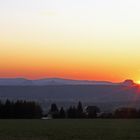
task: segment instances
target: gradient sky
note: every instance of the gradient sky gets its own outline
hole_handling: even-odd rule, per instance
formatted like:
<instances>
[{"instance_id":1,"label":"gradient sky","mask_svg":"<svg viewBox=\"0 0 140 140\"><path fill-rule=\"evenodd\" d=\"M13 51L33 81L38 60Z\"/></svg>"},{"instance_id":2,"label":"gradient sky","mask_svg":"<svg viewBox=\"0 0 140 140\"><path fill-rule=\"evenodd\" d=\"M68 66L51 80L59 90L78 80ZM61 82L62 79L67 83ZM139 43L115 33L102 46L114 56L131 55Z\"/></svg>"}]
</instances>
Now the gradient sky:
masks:
<instances>
[{"instance_id":1,"label":"gradient sky","mask_svg":"<svg viewBox=\"0 0 140 140\"><path fill-rule=\"evenodd\" d=\"M0 0L0 77L23 77L31 79L46 77L60 77L65 78L98 80L121 81L128 78L140 81L140 0Z\"/></svg>"}]
</instances>

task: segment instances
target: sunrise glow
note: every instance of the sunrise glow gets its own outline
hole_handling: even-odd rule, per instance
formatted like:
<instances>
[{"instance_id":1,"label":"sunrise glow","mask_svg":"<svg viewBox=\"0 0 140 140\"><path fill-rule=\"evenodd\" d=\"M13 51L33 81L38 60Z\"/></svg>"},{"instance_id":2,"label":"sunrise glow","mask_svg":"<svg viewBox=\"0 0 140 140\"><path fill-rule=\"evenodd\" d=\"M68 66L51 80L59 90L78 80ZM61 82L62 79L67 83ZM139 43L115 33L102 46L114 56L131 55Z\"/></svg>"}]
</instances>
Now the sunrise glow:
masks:
<instances>
[{"instance_id":1,"label":"sunrise glow","mask_svg":"<svg viewBox=\"0 0 140 140\"><path fill-rule=\"evenodd\" d=\"M140 80L135 82L138 84L140 84Z\"/></svg>"},{"instance_id":2,"label":"sunrise glow","mask_svg":"<svg viewBox=\"0 0 140 140\"><path fill-rule=\"evenodd\" d=\"M140 1L138 0L94 0L39 0L26 0L22 1L16 0L4 0L0 2L0 77L23 77L31 79L46 77L58 77L74 79L84 79L118 81L122 81L128 78L139 82L140 72Z\"/></svg>"}]
</instances>

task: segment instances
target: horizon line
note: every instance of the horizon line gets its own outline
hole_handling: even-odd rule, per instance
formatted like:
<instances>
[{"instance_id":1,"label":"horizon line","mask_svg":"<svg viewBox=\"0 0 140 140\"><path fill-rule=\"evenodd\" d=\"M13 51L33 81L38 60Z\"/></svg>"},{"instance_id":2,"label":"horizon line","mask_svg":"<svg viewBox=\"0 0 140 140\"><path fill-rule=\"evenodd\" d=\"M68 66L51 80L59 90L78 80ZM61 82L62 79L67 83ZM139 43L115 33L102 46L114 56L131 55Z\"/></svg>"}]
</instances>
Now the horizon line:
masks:
<instances>
[{"instance_id":1,"label":"horizon line","mask_svg":"<svg viewBox=\"0 0 140 140\"><path fill-rule=\"evenodd\" d=\"M38 80L51 79L58 79L69 80L82 81L90 81L103 82L110 82L115 83L122 82L127 80L131 80L135 83L137 81L132 80L134 79L127 78L121 81L116 81L116 82L108 80L98 80L94 79L90 80L86 79L80 79L70 78L56 77L44 77L40 78L42 77L38 78L33 78L35 79L25 77L21 77L17 76L19 77L0 77L0 79L22 79L34 81L34 80Z\"/></svg>"}]
</instances>

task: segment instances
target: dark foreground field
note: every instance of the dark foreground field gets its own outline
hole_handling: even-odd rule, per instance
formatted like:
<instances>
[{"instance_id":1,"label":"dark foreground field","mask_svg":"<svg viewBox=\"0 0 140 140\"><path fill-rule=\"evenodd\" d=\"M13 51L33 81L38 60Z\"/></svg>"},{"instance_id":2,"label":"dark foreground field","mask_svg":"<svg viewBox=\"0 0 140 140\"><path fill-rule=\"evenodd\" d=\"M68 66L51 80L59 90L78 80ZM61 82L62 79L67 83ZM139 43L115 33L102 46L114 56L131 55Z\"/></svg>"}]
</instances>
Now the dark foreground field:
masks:
<instances>
[{"instance_id":1,"label":"dark foreground field","mask_svg":"<svg viewBox=\"0 0 140 140\"><path fill-rule=\"evenodd\" d=\"M140 120L0 120L0 140L140 140Z\"/></svg>"}]
</instances>

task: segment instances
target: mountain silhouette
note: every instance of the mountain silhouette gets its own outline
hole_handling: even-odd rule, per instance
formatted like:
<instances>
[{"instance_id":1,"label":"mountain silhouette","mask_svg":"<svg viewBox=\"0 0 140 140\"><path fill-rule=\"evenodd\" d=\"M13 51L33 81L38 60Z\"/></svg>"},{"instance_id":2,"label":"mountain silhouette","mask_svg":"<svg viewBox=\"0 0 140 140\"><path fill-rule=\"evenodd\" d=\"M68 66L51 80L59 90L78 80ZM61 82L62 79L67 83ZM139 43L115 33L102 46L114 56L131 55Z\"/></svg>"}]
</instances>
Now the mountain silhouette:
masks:
<instances>
[{"instance_id":1,"label":"mountain silhouette","mask_svg":"<svg viewBox=\"0 0 140 140\"><path fill-rule=\"evenodd\" d=\"M54 78L39 79L37 80L30 80L22 78L1 78L0 81L0 85L5 85L9 86L7 85L14 86L28 86L26 85L31 86L38 86L53 85L119 85L117 84L127 85L129 86L134 84L133 80L125 80L124 82L120 83L115 83L107 81L97 81L81 80L74 80L70 79Z\"/></svg>"},{"instance_id":2,"label":"mountain silhouette","mask_svg":"<svg viewBox=\"0 0 140 140\"><path fill-rule=\"evenodd\" d=\"M131 80L125 80L124 82L116 83L109 82L103 81L98 81L70 80L66 79L54 78L35 80L28 80L23 78L7 79L9 78L5 79L0 79L0 96L2 100L10 99L13 100L21 99L26 100L34 100L40 102L43 106L44 107L48 107L51 102L54 102L63 106L67 105L74 102L80 101L88 103L91 103L95 105L97 104L100 106L101 104L103 109L104 107L108 109L113 108L113 106L117 107L121 105L123 106L126 105L132 105L136 107L140 106L140 87Z\"/></svg>"}]
</instances>

